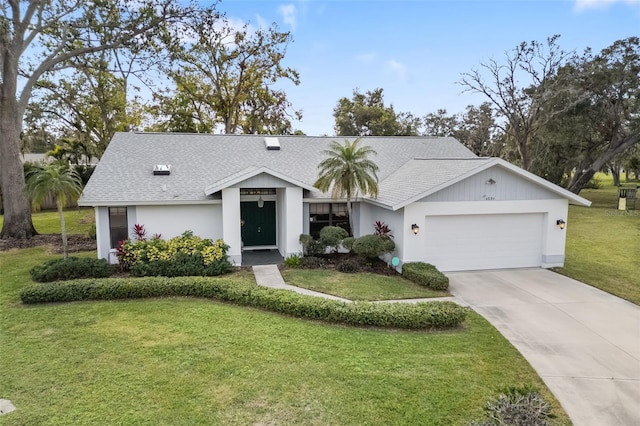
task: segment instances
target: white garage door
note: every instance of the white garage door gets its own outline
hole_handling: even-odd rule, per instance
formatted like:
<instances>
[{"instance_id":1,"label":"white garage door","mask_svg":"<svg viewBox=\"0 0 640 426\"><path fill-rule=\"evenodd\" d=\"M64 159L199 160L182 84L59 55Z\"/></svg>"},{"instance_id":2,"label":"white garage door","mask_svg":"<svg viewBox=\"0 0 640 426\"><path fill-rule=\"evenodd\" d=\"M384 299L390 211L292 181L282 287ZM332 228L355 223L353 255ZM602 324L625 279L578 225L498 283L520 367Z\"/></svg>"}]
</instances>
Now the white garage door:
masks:
<instances>
[{"instance_id":1,"label":"white garage door","mask_svg":"<svg viewBox=\"0 0 640 426\"><path fill-rule=\"evenodd\" d=\"M426 253L426 261L433 264L443 271L495 269L527 267L540 267L542 258L542 238L543 214L495 214L491 215L427 216L425 225Z\"/></svg>"}]
</instances>

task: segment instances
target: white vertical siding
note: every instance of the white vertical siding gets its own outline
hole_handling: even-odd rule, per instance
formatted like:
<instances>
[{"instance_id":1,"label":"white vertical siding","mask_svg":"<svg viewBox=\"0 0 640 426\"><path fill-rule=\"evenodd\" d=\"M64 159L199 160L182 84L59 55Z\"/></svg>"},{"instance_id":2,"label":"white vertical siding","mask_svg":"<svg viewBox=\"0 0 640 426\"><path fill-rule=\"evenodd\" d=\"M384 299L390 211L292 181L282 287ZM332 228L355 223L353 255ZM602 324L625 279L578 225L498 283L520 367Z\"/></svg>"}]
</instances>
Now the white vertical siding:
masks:
<instances>
[{"instance_id":1,"label":"white vertical siding","mask_svg":"<svg viewBox=\"0 0 640 426\"><path fill-rule=\"evenodd\" d=\"M525 179L502 167L494 166L459 182L425 198L420 202L466 201L491 201L559 199L563 197ZM490 180L496 183L491 184Z\"/></svg>"}]
</instances>

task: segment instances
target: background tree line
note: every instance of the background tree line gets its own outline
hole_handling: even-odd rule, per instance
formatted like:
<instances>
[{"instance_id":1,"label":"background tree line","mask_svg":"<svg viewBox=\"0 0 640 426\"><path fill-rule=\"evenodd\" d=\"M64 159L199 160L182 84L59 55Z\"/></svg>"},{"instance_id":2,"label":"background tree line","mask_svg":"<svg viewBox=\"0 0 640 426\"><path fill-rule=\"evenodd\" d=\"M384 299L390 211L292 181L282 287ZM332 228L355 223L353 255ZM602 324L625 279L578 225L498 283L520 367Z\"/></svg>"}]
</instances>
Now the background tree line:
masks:
<instances>
[{"instance_id":1,"label":"background tree line","mask_svg":"<svg viewBox=\"0 0 640 426\"><path fill-rule=\"evenodd\" d=\"M443 108L419 118L408 112L396 112L393 105L385 105L381 88L362 93L356 88L351 98L341 98L334 109L335 131L337 135L426 135L455 137L476 154L482 156L499 156L578 194L599 169L610 171L619 185L621 168L634 174L637 180L640 158L640 38L632 37L617 41L597 54L588 49L581 53L563 51L558 44L558 35L544 42L525 42L507 52L501 61L493 59L462 75L460 82L463 90L482 94L487 100L479 106L469 105L464 112L450 114Z\"/></svg>"},{"instance_id":2,"label":"background tree line","mask_svg":"<svg viewBox=\"0 0 640 426\"><path fill-rule=\"evenodd\" d=\"M20 154L29 151L43 151L72 164L85 164L101 156L116 131L139 130L186 132L288 134L299 133L292 124L303 116L290 102L282 85L301 83L298 71L283 64L291 36L274 25L266 28L236 27L215 6L205 7L176 0L107 0L99 2L78 2L74 0L9 0L0 7L0 175L4 214L1 237L29 238L34 232ZM335 134L341 136L388 135L453 135L478 155L502 157L577 193L599 169L608 168L618 180L621 169L638 171L640 42L637 37L620 40L600 52L563 52L555 35L544 43L526 42L507 52L501 61L491 60L461 76L462 89L482 94L487 101L477 106L471 105L462 112L451 114L442 109L421 118L385 104L382 87L339 99L334 110Z\"/></svg>"}]
</instances>

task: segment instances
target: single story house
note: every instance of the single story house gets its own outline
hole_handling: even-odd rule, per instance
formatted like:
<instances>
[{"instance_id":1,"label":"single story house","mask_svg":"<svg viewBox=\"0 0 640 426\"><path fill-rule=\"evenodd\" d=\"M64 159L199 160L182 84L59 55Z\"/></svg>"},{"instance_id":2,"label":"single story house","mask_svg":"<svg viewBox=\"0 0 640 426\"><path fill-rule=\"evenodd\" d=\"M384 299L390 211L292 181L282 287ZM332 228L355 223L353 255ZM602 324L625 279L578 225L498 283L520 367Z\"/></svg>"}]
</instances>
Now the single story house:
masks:
<instances>
[{"instance_id":1,"label":"single story house","mask_svg":"<svg viewBox=\"0 0 640 426\"><path fill-rule=\"evenodd\" d=\"M115 261L115 251L120 241L131 236L134 224L144 225L148 233L170 238L189 230L204 238L223 239L230 247L228 254L233 263L241 266L243 251L269 248L278 250L285 257L303 252L299 239L302 233L315 235L326 225L349 226L345 199L333 199L312 186L318 176L317 168L331 140L341 142L346 138L334 137L137 133L116 133L79 200L79 205L95 207L98 257ZM434 264L443 271L563 266L564 258L568 203L589 207L589 201L501 159L478 157L456 140L449 137L364 137L361 144L370 146L378 153L372 158L379 167L379 193L377 197L359 196L353 202L354 237L373 233L375 221L382 221L390 226L396 246L395 256L402 262L423 261Z\"/></svg>"}]
</instances>

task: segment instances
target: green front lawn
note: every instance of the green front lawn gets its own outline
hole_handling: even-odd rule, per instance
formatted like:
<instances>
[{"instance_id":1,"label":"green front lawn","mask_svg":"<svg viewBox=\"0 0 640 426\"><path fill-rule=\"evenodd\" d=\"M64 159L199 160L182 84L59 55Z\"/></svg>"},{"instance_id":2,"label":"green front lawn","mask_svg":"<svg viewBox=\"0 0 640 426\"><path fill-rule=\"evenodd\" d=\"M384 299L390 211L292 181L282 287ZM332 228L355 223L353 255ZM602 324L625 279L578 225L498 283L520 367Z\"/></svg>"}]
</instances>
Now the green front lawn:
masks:
<instances>
[{"instance_id":1,"label":"green front lawn","mask_svg":"<svg viewBox=\"0 0 640 426\"><path fill-rule=\"evenodd\" d=\"M350 274L324 269L286 269L281 271L283 278L288 284L312 290L345 298L351 300L364 300L369 301L403 299L443 297L451 295L444 291L434 291L407 280L399 276L387 276L371 273L354 273Z\"/></svg>"},{"instance_id":2,"label":"green front lawn","mask_svg":"<svg viewBox=\"0 0 640 426\"><path fill-rule=\"evenodd\" d=\"M94 209L90 208L76 208L74 209L65 210L65 223L67 234L80 234L87 235L90 227L95 221L94 217ZM32 213L32 218L33 224L37 232L41 234L61 234L60 219L57 211L41 211ZM2 226L4 217L0 214L0 229Z\"/></svg>"},{"instance_id":3,"label":"green front lawn","mask_svg":"<svg viewBox=\"0 0 640 426\"><path fill-rule=\"evenodd\" d=\"M569 206L569 222L566 229L567 236L565 266L557 271L640 305L640 210L620 211L616 209L617 203L618 191L606 177L599 176L602 187L598 189L586 189L581 192L581 196L592 201L592 207ZM637 202L636 208L640 209L640 202Z\"/></svg>"},{"instance_id":4,"label":"green front lawn","mask_svg":"<svg viewBox=\"0 0 640 426\"><path fill-rule=\"evenodd\" d=\"M410 424L451 425L482 417L482 407L499 389L509 385L532 384L542 389L546 397L553 402L561 425L570 422L530 366L506 340L480 316L470 311L463 330L432 333L350 328L295 319L263 311L205 300L176 298L22 306L18 299L19 290L29 282L28 269L52 257L43 247L0 252L0 349L0 397L12 400L18 410L2 417L2 425L44 424L307 424L311 425Z\"/></svg>"}]
</instances>

